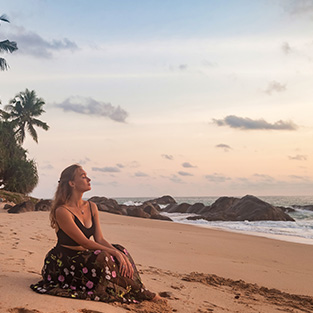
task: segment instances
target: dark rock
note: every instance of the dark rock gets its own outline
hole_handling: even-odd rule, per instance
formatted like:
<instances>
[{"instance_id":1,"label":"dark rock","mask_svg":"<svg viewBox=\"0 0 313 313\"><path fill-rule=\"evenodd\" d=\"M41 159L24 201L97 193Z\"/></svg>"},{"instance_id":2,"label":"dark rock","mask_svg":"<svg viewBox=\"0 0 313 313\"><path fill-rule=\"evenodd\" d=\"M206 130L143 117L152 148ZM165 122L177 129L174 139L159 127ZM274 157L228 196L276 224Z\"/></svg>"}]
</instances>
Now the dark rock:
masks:
<instances>
[{"instance_id":1,"label":"dark rock","mask_svg":"<svg viewBox=\"0 0 313 313\"><path fill-rule=\"evenodd\" d=\"M148 202L147 202L142 205L143 210L150 215L159 215L159 210L156 208L159 208L160 209L158 205L158 204L153 205L152 203Z\"/></svg>"},{"instance_id":2,"label":"dark rock","mask_svg":"<svg viewBox=\"0 0 313 313\"><path fill-rule=\"evenodd\" d=\"M203 209L204 205L203 203L196 203L192 205L188 208L186 213L198 213Z\"/></svg>"},{"instance_id":3,"label":"dark rock","mask_svg":"<svg viewBox=\"0 0 313 313\"><path fill-rule=\"evenodd\" d=\"M21 203L14 206L8 210L8 213L18 213L34 211L35 209L35 204L31 201L30 200Z\"/></svg>"},{"instance_id":4,"label":"dark rock","mask_svg":"<svg viewBox=\"0 0 313 313\"><path fill-rule=\"evenodd\" d=\"M205 213L210 211L211 210L211 206L205 206L198 212L196 213L199 214L205 214Z\"/></svg>"},{"instance_id":5,"label":"dark rock","mask_svg":"<svg viewBox=\"0 0 313 313\"><path fill-rule=\"evenodd\" d=\"M279 208L273 206L263 201L256 197L248 195L240 199L224 197L220 198L214 203L209 207L207 211L201 214L208 220L238 221L242 221L246 220L251 221L267 220L282 221L294 221L289 215L285 213Z\"/></svg>"},{"instance_id":6,"label":"dark rock","mask_svg":"<svg viewBox=\"0 0 313 313\"><path fill-rule=\"evenodd\" d=\"M136 207L136 206L134 207L132 206L127 208L127 215L135 217L148 218L150 218L150 215L143 210L142 207Z\"/></svg>"},{"instance_id":7,"label":"dark rock","mask_svg":"<svg viewBox=\"0 0 313 313\"><path fill-rule=\"evenodd\" d=\"M276 206L276 207L281 209L282 211L286 213L290 213L291 211L291 213L296 211L294 208L290 207Z\"/></svg>"},{"instance_id":8,"label":"dark rock","mask_svg":"<svg viewBox=\"0 0 313 313\"><path fill-rule=\"evenodd\" d=\"M170 207L171 208L166 211L166 212L171 213L186 213L188 209L191 205L187 203L182 203L180 204L175 204Z\"/></svg>"},{"instance_id":9,"label":"dark rock","mask_svg":"<svg viewBox=\"0 0 313 313\"><path fill-rule=\"evenodd\" d=\"M293 208L298 209L313 211L313 205L292 205Z\"/></svg>"},{"instance_id":10,"label":"dark rock","mask_svg":"<svg viewBox=\"0 0 313 313\"><path fill-rule=\"evenodd\" d=\"M6 203L8 204L5 204L3 208L4 210L8 210L14 206L16 204L12 204Z\"/></svg>"},{"instance_id":11,"label":"dark rock","mask_svg":"<svg viewBox=\"0 0 313 313\"><path fill-rule=\"evenodd\" d=\"M110 209L118 210L119 209L119 205L117 201L113 199L111 199L104 197L94 196L87 200L90 201L91 201L97 204L102 204L104 205Z\"/></svg>"},{"instance_id":12,"label":"dark rock","mask_svg":"<svg viewBox=\"0 0 313 313\"><path fill-rule=\"evenodd\" d=\"M206 216L207 213L210 214L217 212L222 212L233 206L235 204L240 200L239 198L231 197L219 197L211 206L207 206L202 209L199 213L205 216Z\"/></svg>"},{"instance_id":13,"label":"dark rock","mask_svg":"<svg viewBox=\"0 0 313 313\"><path fill-rule=\"evenodd\" d=\"M52 200L42 200L44 199L40 200L40 201L36 203L35 207L35 211L50 211L52 204Z\"/></svg>"},{"instance_id":14,"label":"dark rock","mask_svg":"<svg viewBox=\"0 0 313 313\"><path fill-rule=\"evenodd\" d=\"M151 218L152 219L163 220L168 221L172 221L172 219L166 216L159 214L155 215L151 215L150 219Z\"/></svg>"},{"instance_id":15,"label":"dark rock","mask_svg":"<svg viewBox=\"0 0 313 313\"><path fill-rule=\"evenodd\" d=\"M127 211L125 207L120 206L116 208L107 206L106 204L98 203L97 206L99 211L111 213L121 215L127 215Z\"/></svg>"},{"instance_id":16,"label":"dark rock","mask_svg":"<svg viewBox=\"0 0 313 313\"><path fill-rule=\"evenodd\" d=\"M165 205L166 204L174 204L176 203L175 199L168 195L163 196L155 199L153 199L145 202L149 202L153 204Z\"/></svg>"}]
</instances>

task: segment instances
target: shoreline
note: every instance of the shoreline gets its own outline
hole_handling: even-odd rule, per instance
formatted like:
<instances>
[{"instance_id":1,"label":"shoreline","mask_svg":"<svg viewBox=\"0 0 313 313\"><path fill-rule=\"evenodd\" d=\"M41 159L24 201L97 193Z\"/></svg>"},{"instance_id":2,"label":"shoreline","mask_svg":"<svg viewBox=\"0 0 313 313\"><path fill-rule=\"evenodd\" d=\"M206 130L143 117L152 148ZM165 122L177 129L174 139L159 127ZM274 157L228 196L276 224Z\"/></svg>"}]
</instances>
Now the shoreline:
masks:
<instances>
[{"instance_id":1,"label":"shoreline","mask_svg":"<svg viewBox=\"0 0 313 313\"><path fill-rule=\"evenodd\" d=\"M299 237L294 235L287 236L289 235L273 234L263 232L243 231L233 229L229 229L216 226L212 226L197 224L188 224L177 222L173 222L182 224L187 225L204 228L215 230L218 230L232 233L236 233L244 235L248 235L253 236L266 238L276 240L287 242L302 244L309 245L313 245L313 239L303 237Z\"/></svg>"},{"instance_id":2,"label":"shoreline","mask_svg":"<svg viewBox=\"0 0 313 313\"><path fill-rule=\"evenodd\" d=\"M313 276L313 269L311 265L313 257L313 246L303 244L286 242L267 238L199 227L177 223L131 217L99 212L102 229L105 237L109 242L122 244L131 252L147 288L155 292L169 292L168 306L179 312L233 312L242 312L303 312L299 307L303 301L307 312L313 311L313 287L311 283ZM45 253L55 245L56 237L49 225L48 212L28 212L14 215L1 210L0 229L0 238L2 242L0 285L2 296L0 302L0 311L6 312L21 313L16 308L27 308L30 313L50 313L117 312L173 312L166 307L159 307L155 304L145 303L125 308L121 305L78 300L35 294L28 285L39 280ZM264 289L268 295L263 294Z\"/></svg>"}]
</instances>

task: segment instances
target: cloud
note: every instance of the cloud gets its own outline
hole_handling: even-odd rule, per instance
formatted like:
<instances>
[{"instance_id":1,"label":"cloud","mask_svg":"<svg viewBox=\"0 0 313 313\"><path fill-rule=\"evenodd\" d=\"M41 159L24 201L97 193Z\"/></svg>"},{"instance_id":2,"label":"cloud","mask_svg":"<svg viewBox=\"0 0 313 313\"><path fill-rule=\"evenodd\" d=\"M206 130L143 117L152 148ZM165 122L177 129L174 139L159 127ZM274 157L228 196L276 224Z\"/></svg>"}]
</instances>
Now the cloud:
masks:
<instances>
[{"instance_id":1,"label":"cloud","mask_svg":"<svg viewBox=\"0 0 313 313\"><path fill-rule=\"evenodd\" d=\"M286 91L286 85L280 83L275 81L273 81L269 83L267 89L264 91L269 95L270 95L274 92L282 92Z\"/></svg>"},{"instance_id":2,"label":"cloud","mask_svg":"<svg viewBox=\"0 0 313 313\"><path fill-rule=\"evenodd\" d=\"M184 183L181 178L180 178L176 175L174 174L170 176L160 175L161 178L168 179L173 182L176 183L182 184Z\"/></svg>"},{"instance_id":3,"label":"cloud","mask_svg":"<svg viewBox=\"0 0 313 313\"><path fill-rule=\"evenodd\" d=\"M166 159L169 160L173 160L174 159L172 155L162 154L161 156Z\"/></svg>"},{"instance_id":4,"label":"cloud","mask_svg":"<svg viewBox=\"0 0 313 313\"><path fill-rule=\"evenodd\" d=\"M207 175L205 175L205 178L211 182L217 183L221 183L225 182L229 180L231 180L231 178L215 173L212 175L213 174Z\"/></svg>"},{"instance_id":5,"label":"cloud","mask_svg":"<svg viewBox=\"0 0 313 313\"><path fill-rule=\"evenodd\" d=\"M258 174L257 173L253 174L253 177L256 178L261 181L266 182L273 182L275 179L272 177L268 175L264 174Z\"/></svg>"},{"instance_id":6,"label":"cloud","mask_svg":"<svg viewBox=\"0 0 313 313\"><path fill-rule=\"evenodd\" d=\"M120 169L117 167L101 167L103 168L96 167L92 167L92 171L104 172L111 173L115 173L120 172Z\"/></svg>"},{"instance_id":7,"label":"cloud","mask_svg":"<svg viewBox=\"0 0 313 313\"><path fill-rule=\"evenodd\" d=\"M298 180L306 182L311 182L311 179L310 178L306 176L290 175L288 177L294 180Z\"/></svg>"},{"instance_id":8,"label":"cloud","mask_svg":"<svg viewBox=\"0 0 313 313\"><path fill-rule=\"evenodd\" d=\"M148 177L149 175L143 172L139 171L134 174L136 177Z\"/></svg>"},{"instance_id":9,"label":"cloud","mask_svg":"<svg viewBox=\"0 0 313 313\"><path fill-rule=\"evenodd\" d=\"M67 38L59 39L53 39L49 41L43 38L35 32L29 31L22 27L19 27L12 25L11 29L11 33L6 34L11 40L16 41L18 45L18 49L17 53L29 55L36 57L47 58L53 58L53 53L61 51L69 51L73 52L79 49L76 43L72 41Z\"/></svg>"},{"instance_id":10,"label":"cloud","mask_svg":"<svg viewBox=\"0 0 313 313\"><path fill-rule=\"evenodd\" d=\"M80 160L78 163L79 164L83 165L91 161L88 157L84 157L86 158Z\"/></svg>"},{"instance_id":11,"label":"cloud","mask_svg":"<svg viewBox=\"0 0 313 313\"><path fill-rule=\"evenodd\" d=\"M49 164L47 164L40 167L40 168L44 170L50 170L54 169L53 165Z\"/></svg>"},{"instance_id":12,"label":"cloud","mask_svg":"<svg viewBox=\"0 0 313 313\"><path fill-rule=\"evenodd\" d=\"M193 176L193 174L187 172L181 171L179 171L178 174L182 176Z\"/></svg>"},{"instance_id":13,"label":"cloud","mask_svg":"<svg viewBox=\"0 0 313 313\"><path fill-rule=\"evenodd\" d=\"M225 144L219 144L214 147L224 149L225 152L227 152L232 149L229 145Z\"/></svg>"},{"instance_id":14,"label":"cloud","mask_svg":"<svg viewBox=\"0 0 313 313\"><path fill-rule=\"evenodd\" d=\"M170 177L169 178L172 182L177 183L184 183L181 179L174 174L175 175L173 175Z\"/></svg>"},{"instance_id":15,"label":"cloud","mask_svg":"<svg viewBox=\"0 0 313 313\"><path fill-rule=\"evenodd\" d=\"M281 47L281 48L284 53L285 54L287 55L291 53L292 51L292 49L288 42L284 42Z\"/></svg>"},{"instance_id":16,"label":"cloud","mask_svg":"<svg viewBox=\"0 0 313 313\"><path fill-rule=\"evenodd\" d=\"M228 116L223 119L213 119L213 122L219 126L228 126L232 128L237 128L243 130L295 130L297 129L297 125L296 125L291 121L286 122L281 120L272 124L267 122L263 119L254 120L249 118L245 118L239 117L233 115L229 115L231 116Z\"/></svg>"},{"instance_id":17,"label":"cloud","mask_svg":"<svg viewBox=\"0 0 313 313\"><path fill-rule=\"evenodd\" d=\"M181 64L177 66L176 65L174 66L175 65L170 65L169 68L171 71L186 71L188 69L188 65L186 64Z\"/></svg>"},{"instance_id":18,"label":"cloud","mask_svg":"<svg viewBox=\"0 0 313 313\"><path fill-rule=\"evenodd\" d=\"M122 168L126 167L122 164L119 163L115 165L120 168Z\"/></svg>"},{"instance_id":19,"label":"cloud","mask_svg":"<svg viewBox=\"0 0 313 313\"><path fill-rule=\"evenodd\" d=\"M115 107L109 103L100 102L95 100L90 97L88 98L78 96L76 97L69 97L61 103L55 105L62 109L66 112L70 111L76 113L94 116L100 116L107 117L117 122L125 122L125 120L128 116L127 112L119 106Z\"/></svg>"},{"instance_id":20,"label":"cloud","mask_svg":"<svg viewBox=\"0 0 313 313\"><path fill-rule=\"evenodd\" d=\"M293 15L297 15L308 14L313 13L313 4L312 0L283 0L283 4L287 12Z\"/></svg>"},{"instance_id":21,"label":"cloud","mask_svg":"<svg viewBox=\"0 0 313 313\"><path fill-rule=\"evenodd\" d=\"M307 156L305 155L298 155L294 156L288 156L289 159L292 160L304 161L307 160Z\"/></svg>"},{"instance_id":22,"label":"cloud","mask_svg":"<svg viewBox=\"0 0 313 313\"><path fill-rule=\"evenodd\" d=\"M185 168L195 168L197 167L193 165L188 162L184 162L183 164L182 162L182 166Z\"/></svg>"}]
</instances>

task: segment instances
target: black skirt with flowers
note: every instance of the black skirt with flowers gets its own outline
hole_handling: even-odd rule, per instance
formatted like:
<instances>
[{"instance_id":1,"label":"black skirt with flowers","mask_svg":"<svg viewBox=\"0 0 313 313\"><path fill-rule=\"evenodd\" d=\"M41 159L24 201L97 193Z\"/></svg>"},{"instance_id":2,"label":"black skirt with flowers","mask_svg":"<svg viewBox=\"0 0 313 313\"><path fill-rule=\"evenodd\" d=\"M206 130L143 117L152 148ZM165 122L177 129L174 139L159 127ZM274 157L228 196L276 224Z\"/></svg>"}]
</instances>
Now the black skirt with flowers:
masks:
<instances>
[{"instance_id":1,"label":"black skirt with flowers","mask_svg":"<svg viewBox=\"0 0 313 313\"><path fill-rule=\"evenodd\" d=\"M107 252L99 250L92 250L78 251L66 248L61 246L57 246L48 252L45 259L42 274L43 279L37 283L30 286L34 291L39 293L72 298L93 300L107 302L117 301L124 302L139 302L145 300L150 300L156 295L145 288L132 258L125 248L119 245L112 245L117 249L126 255L134 269L134 274L132 279L120 275L117 260Z\"/></svg>"}]
</instances>

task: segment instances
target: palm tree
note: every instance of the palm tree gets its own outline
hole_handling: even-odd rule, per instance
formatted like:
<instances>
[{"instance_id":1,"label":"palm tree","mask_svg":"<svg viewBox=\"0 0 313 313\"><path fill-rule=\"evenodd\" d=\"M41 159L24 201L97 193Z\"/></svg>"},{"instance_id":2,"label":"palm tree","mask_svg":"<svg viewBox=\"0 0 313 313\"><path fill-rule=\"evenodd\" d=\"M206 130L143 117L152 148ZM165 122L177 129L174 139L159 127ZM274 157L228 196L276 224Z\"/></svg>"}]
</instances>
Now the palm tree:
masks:
<instances>
[{"instance_id":1,"label":"palm tree","mask_svg":"<svg viewBox=\"0 0 313 313\"><path fill-rule=\"evenodd\" d=\"M11 53L18 49L17 46L16 42L7 40L5 40L0 42L0 53L3 52L9 52ZM4 58L0 58L0 70L6 70L10 67L9 66ZM9 21L5 14L0 16L0 21L8 22L9 24Z\"/></svg>"},{"instance_id":2,"label":"palm tree","mask_svg":"<svg viewBox=\"0 0 313 313\"><path fill-rule=\"evenodd\" d=\"M8 112L2 112L3 117L7 120L11 122L15 131L16 140L20 144L24 143L25 135L25 129L27 129L34 141L38 143L38 136L34 126L40 127L45 130L49 130L49 126L44 122L36 118L45 112L43 106L45 103L43 99L36 96L36 92L34 90L30 91L27 89L23 92L21 92L16 95L15 98L10 101L10 104L5 106L5 110Z\"/></svg>"}]
</instances>

